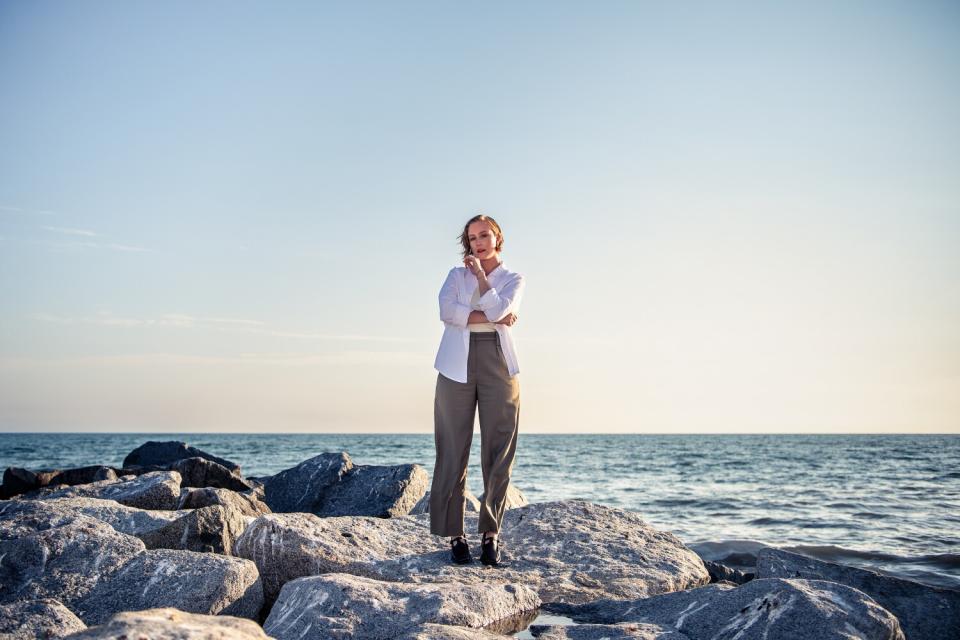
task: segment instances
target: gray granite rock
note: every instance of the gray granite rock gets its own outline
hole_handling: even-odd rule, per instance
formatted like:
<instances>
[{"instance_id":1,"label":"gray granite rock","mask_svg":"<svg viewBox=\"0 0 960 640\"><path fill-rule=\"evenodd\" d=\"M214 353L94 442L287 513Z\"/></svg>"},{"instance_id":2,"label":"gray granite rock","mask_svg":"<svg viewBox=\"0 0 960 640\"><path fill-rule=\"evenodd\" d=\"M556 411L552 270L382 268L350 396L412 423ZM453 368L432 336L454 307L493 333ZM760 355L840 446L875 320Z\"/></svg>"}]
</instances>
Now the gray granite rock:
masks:
<instances>
[{"instance_id":1,"label":"gray granite rock","mask_svg":"<svg viewBox=\"0 0 960 640\"><path fill-rule=\"evenodd\" d=\"M430 493L429 489L424 495L410 511L410 515L427 514L430 510ZM465 512L478 513L480 509L480 501L468 488L465 493Z\"/></svg>"},{"instance_id":2,"label":"gray granite rock","mask_svg":"<svg viewBox=\"0 0 960 640\"><path fill-rule=\"evenodd\" d=\"M256 566L248 560L215 554L161 549L146 551L137 555L117 570L101 578L86 596L76 602L71 608L89 625L102 624L119 612L171 607L190 613L222 614L255 619L263 603L263 592Z\"/></svg>"},{"instance_id":3,"label":"gray granite rock","mask_svg":"<svg viewBox=\"0 0 960 640\"><path fill-rule=\"evenodd\" d=\"M830 640L905 640L897 618L862 592L837 583L821 581L770 579L756 579L741 586L719 583L695 589L636 600L602 600L576 605L555 603L547 605L547 609L582 622L608 624L623 622L647 622L674 629L694 640L720 639L727 640L805 639Z\"/></svg>"},{"instance_id":4,"label":"gray granite rock","mask_svg":"<svg viewBox=\"0 0 960 640\"><path fill-rule=\"evenodd\" d=\"M116 501L93 498L81 498L59 498L39 500L15 500L0 504L0 518L7 517L22 513L26 514L39 512L48 513L59 512L65 517L72 515L81 514L94 518L111 526L119 532L136 536L165 526L183 516L183 512L146 510L120 504Z\"/></svg>"},{"instance_id":5,"label":"gray granite rock","mask_svg":"<svg viewBox=\"0 0 960 640\"><path fill-rule=\"evenodd\" d=\"M602 597L638 597L701 585L710 580L701 560L672 535L658 531L643 522L636 513L578 501L527 505L507 512L502 531L504 563L496 569L499 579L532 586L543 600L582 602ZM468 565L451 565L447 540L429 534L429 514L386 519L359 517L319 518L306 514L272 514L257 519L245 531L233 549L235 554L255 561L261 573L267 600L271 602L285 582L304 576L340 572L397 582L420 583L451 582L481 584L490 579L489 570L478 562ZM467 515L468 529L477 530L477 515ZM474 553L478 555L477 540L473 538Z\"/></svg>"},{"instance_id":6,"label":"gray granite rock","mask_svg":"<svg viewBox=\"0 0 960 640\"><path fill-rule=\"evenodd\" d=\"M422 497L429 484L429 478L424 468L416 463L392 466L374 466L364 465L353 467L340 482L330 486L324 491L322 499L313 512L321 517L344 516L373 516L386 518L407 515Z\"/></svg>"},{"instance_id":7,"label":"gray granite rock","mask_svg":"<svg viewBox=\"0 0 960 640\"><path fill-rule=\"evenodd\" d=\"M0 640L43 640L62 637L86 629L86 625L59 601L54 599L45 598L38 600L23 600L10 604L0 606Z\"/></svg>"},{"instance_id":8,"label":"gray granite rock","mask_svg":"<svg viewBox=\"0 0 960 640\"><path fill-rule=\"evenodd\" d=\"M264 625L265 632L279 640L302 638L307 632L322 637L393 638L428 623L473 627L481 627L500 619L538 608L541 602L534 591L522 585L490 582L484 585L450 584L407 584L384 582L347 574L335 573L293 580L284 586Z\"/></svg>"},{"instance_id":9,"label":"gray granite rock","mask_svg":"<svg viewBox=\"0 0 960 640\"><path fill-rule=\"evenodd\" d=\"M95 587L102 575L119 567L144 551L144 545L139 539L115 531L111 526L85 515L40 510L13 515L0 521L0 604L22 599L55 598L72 609L75 602Z\"/></svg>"},{"instance_id":10,"label":"gray granite rock","mask_svg":"<svg viewBox=\"0 0 960 640\"><path fill-rule=\"evenodd\" d=\"M532 625L529 629L532 636L544 640L690 640L689 636L679 633L674 629L666 628L656 624L628 622L608 625L596 624L574 625Z\"/></svg>"},{"instance_id":11,"label":"gray granite rock","mask_svg":"<svg viewBox=\"0 0 960 640\"><path fill-rule=\"evenodd\" d=\"M179 460L196 457L201 457L224 466L232 472L239 474L241 469L238 464L205 452L178 441L150 441L136 448L123 461L123 467L157 465L166 466Z\"/></svg>"},{"instance_id":12,"label":"gray granite rock","mask_svg":"<svg viewBox=\"0 0 960 640\"><path fill-rule=\"evenodd\" d=\"M269 638L258 624L250 620L226 615L208 615L184 612L175 608L159 608L140 611L117 613L105 624L68 636L72 640L265 640Z\"/></svg>"},{"instance_id":13,"label":"gray granite rock","mask_svg":"<svg viewBox=\"0 0 960 640\"><path fill-rule=\"evenodd\" d=\"M148 549L175 549L231 555L236 540L243 532L247 525L244 514L234 507L230 506L215 505L193 510L175 521L161 528L139 535Z\"/></svg>"},{"instance_id":14,"label":"gray granite rock","mask_svg":"<svg viewBox=\"0 0 960 640\"><path fill-rule=\"evenodd\" d=\"M757 578L801 578L811 580L825 580L847 585L865 593L898 618L905 636L911 640L937 640L950 637L960 637L960 591L929 587L915 582L882 575L871 571L822 561L798 554L767 547L759 552L757 564Z\"/></svg>"},{"instance_id":15,"label":"gray granite rock","mask_svg":"<svg viewBox=\"0 0 960 640\"><path fill-rule=\"evenodd\" d=\"M243 491L252 489L251 485L238 475L230 471L227 467L201 457L193 457L175 461L169 465L169 470L178 472L181 476L181 487L215 487L237 491Z\"/></svg>"},{"instance_id":16,"label":"gray granite rock","mask_svg":"<svg viewBox=\"0 0 960 640\"><path fill-rule=\"evenodd\" d=\"M636 598L695 587L709 582L709 576L700 558L672 534L659 531L645 523L638 513L577 500L530 504L506 511L500 532L503 561L497 570L504 580L526 584L536 589L543 601L584 602L603 597ZM402 582L483 581L485 572L482 564L450 565L448 544L442 551L417 555L395 554L392 558L371 563L364 575ZM478 530L477 515L467 513L465 520L467 532ZM410 516L429 530L429 515ZM479 546L475 537L472 541L475 554Z\"/></svg>"},{"instance_id":17,"label":"gray granite rock","mask_svg":"<svg viewBox=\"0 0 960 640\"><path fill-rule=\"evenodd\" d=\"M427 623L396 636L394 640L503 640L504 634L492 632L485 629L480 629Z\"/></svg>"},{"instance_id":18,"label":"gray granite rock","mask_svg":"<svg viewBox=\"0 0 960 640\"><path fill-rule=\"evenodd\" d=\"M209 487L207 488L187 488L182 490L177 509L193 509L217 505L235 508L245 515L255 517L271 513L270 508L258 498L259 494L254 490L244 493L237 492L226 489Z\"/></svg>"},{"instance_id":19,"label":"gray granite rock","mask_svg":"<svg viewBox=\"0 0 960 640\"><path fill-rule=\"evenodd\" d=\"M344 476L353 468L353 463L346 452L339 453L323 453L305 461L292 468L283 471L267 479L264 486L265 501L274 513L291 513L295 512L314 513L321 509L326 491L332 486L339 484Z\"/></svg>"},{"instance_id":20,"label":"gray granite rock","mask_svg":"<svg viewBox=\"0 0 960 640\"><path fill-rule=\"evenodd\" d=\"M175 510L180 497L180 474L174 471L154 472L131 478L126 476L116 481L104 481L64 488L45 494L42 499L85 497L114 500L122 504L142 509L163 510Z\"/></svg>"},{"instance_id":21,"label":"gray granite rock","mask_svg":"<svg viewBox=\"0 0 960 640\"><path fill-rule=\"evenodd\" d=\"M413 556L445 549L447 545L424 530L422 523L406 518L386 519L360 516L322 518L305 513L263 515L249 525L234 546L234 555L255 561L263 581L265 597L269 603L275 599L286 582L301 577L325 573L342 572L362 575L369 571L368 564L399 555Z\"/></svg>"}]
</instances>

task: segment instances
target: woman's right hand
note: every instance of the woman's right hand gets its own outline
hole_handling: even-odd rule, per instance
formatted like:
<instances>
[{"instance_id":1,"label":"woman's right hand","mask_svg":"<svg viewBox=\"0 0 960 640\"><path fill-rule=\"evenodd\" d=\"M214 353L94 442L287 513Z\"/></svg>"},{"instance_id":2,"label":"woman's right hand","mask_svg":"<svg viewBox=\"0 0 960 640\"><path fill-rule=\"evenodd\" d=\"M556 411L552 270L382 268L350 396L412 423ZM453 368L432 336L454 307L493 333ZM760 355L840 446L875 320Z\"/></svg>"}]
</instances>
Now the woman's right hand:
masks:
<instances>
[{"instance_id":1,"label":"woman's right hand","mask_svg":"<svg viewBox=\"0 0 960 640\"><path fill-rule=\"evenodd\" d=\"M494 324L504 324L508 326L512 326L518 320L518 316L512 313L509 313L503 318Z\"/></svg>"}]
</instances>

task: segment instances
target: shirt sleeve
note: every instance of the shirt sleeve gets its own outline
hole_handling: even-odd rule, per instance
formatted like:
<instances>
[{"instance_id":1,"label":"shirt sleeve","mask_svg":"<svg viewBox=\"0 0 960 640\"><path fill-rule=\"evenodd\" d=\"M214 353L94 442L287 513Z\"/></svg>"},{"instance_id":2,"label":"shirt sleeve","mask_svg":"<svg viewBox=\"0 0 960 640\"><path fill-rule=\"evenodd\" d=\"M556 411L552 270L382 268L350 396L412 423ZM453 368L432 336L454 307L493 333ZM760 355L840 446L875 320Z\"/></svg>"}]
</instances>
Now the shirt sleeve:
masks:
<instances>
[{"instance_id":1,"label":"shirt sleeve","mask_svg":"<svg viewBox=\"0 0 960 640\"><path fill-rule=\"evenodd\" d=\"M449 272L447 277L441 288L439 296L439 301L440 319L445 323L454 325L463 328L467 328L471 307L463 304L458 301L456 277L456 267Z\"/></svg>"},{"instance_id":2,"label":"shirt sleeve","mask_svg":"<svg viewBox=\"0 0 960 640\"><path fill-rule=\"evenodd\" d=\"M477 303L479 309L483 311L490 322L497 322L509 313L516 313L519 308L521 299L525 286L525 277L521 274L516 274L516 276L502 286L499 292L496 287L492 287L480 297Z\"/></svg>"}]
</instances>

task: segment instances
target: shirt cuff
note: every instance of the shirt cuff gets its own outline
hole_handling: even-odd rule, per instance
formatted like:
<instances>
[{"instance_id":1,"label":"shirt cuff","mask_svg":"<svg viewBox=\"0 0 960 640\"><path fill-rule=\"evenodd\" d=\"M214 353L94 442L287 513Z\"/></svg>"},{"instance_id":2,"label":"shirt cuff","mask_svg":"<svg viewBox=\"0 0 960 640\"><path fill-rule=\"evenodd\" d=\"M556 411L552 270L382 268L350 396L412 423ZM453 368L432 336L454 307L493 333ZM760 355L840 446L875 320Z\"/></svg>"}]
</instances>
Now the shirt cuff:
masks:
<instances>
[{"instance_id":1,"label":"shirt cuff","mask_svg":"<svg viewBox=\"0 0 960 640\"><path fill-rule=\"evenodd\" d=\"M498 297L495 287L490 287L477 301L477 306L479 310L485 311L496 304Z\"/></svg>"}]
</instances>

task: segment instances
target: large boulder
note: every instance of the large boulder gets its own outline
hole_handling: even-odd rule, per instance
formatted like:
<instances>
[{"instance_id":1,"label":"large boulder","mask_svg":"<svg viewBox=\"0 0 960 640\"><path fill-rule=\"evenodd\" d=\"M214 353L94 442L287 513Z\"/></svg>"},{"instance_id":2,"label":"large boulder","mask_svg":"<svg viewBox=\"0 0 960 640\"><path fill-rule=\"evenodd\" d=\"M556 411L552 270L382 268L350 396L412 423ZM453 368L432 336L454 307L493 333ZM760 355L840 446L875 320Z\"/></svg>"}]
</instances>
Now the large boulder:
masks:
<instances>
[{"instance_id":1,"label":"large boulder","mask_svg":"<svg viewBox=\"0 0 960 640\"><path fill-rule=\"evenodd\" d=\"M0 640L27 640L59 638L86 629L86 625L61 603L54 599L45 598L37 600L23 600L0 606Z\"/></svg>"},{"instance_id":2,"label":"large boulder","mask_svg":"<svg viewBox=\"0 0 960 640\"><path fill-rule=\"evenodd\" d=\"M106 623L69 636L70 640L115 640L119 639L180 640L269 640L267 636L258 624L250 620L224 615L208 615L184 612L175 608L160 608L140 611L117 613Z\"/></svg>"},{"instance_id":3,"label":"large boulder","mask_svg":"<svg viewBox=\"0 0 960 640\"><path fill-rule=\"evenodd\" d=\"M118 532L136 536L165 526L183 516L182 512L162 511L140 509L120 504L113 500L75 497L38 500L17 500L0 503L0 518L8 518L18 514L47 513L59 513L64 517L80 514L94 518L111 526Z\"/></svg>"},{"instance_id":4,"label":"large boulder","mask_svg":"<svg viewBox=\"0 0 960 640\"><path fill-rule=\"evenodd\" d=\"M93 518L80 514L67 514L53 510L38 510L31 513L20 513L0 520L0 604L23 599L55 598L73 610L74 603L85 596L100 582L103 575L115 570L144 551L145 547L139 539L117 532L110 526Z\"/></svg>"},{"instance_id":5,"label":"large boulder","mask_svg":"<svg viewBox=\"0 0 960 640\"><path fill-rule=\"evenodd\" d=\"M431 491L428 490L411 510L409 515L425 514L430 512L430 497ZM468 489L466 489L464 498L465 502L465 512L479 513L480 508L480 500Z\"/></svg>"},{"instance_id":6,"label":"large boulder","mask_svg":"<svg viewBox=\"0 0 960 640\"><path fill-rule=\"evenodd\" d=\"M756 579L741 586L724 583L712 584L701 588L633 600L604 599L584 604L551 603L545 606L549 611L569 616L580 622L607 624L626 622L645 622L675 629L693 640L723 639L764 640L768 638L834 640L905 640L896 617L862 592L833 582L792 579Z\"/></svg>"},{"instance_id":7,"label":"large boulder","mask_svg":"<svg viewBox=\"0 0 960 640\"><path fill-rule=\"evenodd\" d=\"M504 562L496 571L500 580L532 586L544 601L584 602L602 597L640 597L703 585L710 580L702 561L671 534L655 530L632 512L576 501L527 505L507 512L501 532ZM267 600L271 602L285 582L304 576L340 572L397 582L418 583L449 582L483 585L489 578L489 571L478 562L468 565L451 565L449 543L429 533L429 514L386 519L363 517L320 518L307 514L273 514L258 518L246 529L233 549L235 554L255 561L262 575ZM477 531L478 522L476 514L467 514L467 530Z\"/></svg>"},{"instance_id":8,"label":"large boulder","mask_svg":"<svg viewBox=\"0 0 960 640\"><path fill-rule=\"evenodd\" d=\"M604 597L635 598L700 586L709 582L709 575L701 559L672 534L654 529L635 512L593 504L580 500L531 504L506 511L500 533L503 561L497 571L504 580L528 585L536 590L543 601L584 602ZM443 551L414 555L397 554L387 560L371 562L365 575L402 582L482 582L485 578L483 565L450 565L448 544ZM476 514L465 514L466 531L478 531L479 525ZM429 515L410 516L429 531Z\"/></svg>"},{"instance_id":9,"label":"large boulder","mask_svg":"<svg viewBox=\"0 0 960 640\"><path fill-rule=\"evenodd\" d=\"M214 554L162 549L146 551L134 557L119 569L99 580L86 596L76 602L72 608L88 625L102 624L119 612L171 607L187 612L215 615L222 614L255 619L263 603L263 593L256 565L244 559Z\"/></svg>"},{"instance_id":10,"label":"large boulder","mask_svg":"<svg viewBox=\"0 0 960 640\"><path fill-rule=\"evenodd\" d=\"M247 525L244 515L234 507L227 507L216 505L194 510L161 528L139 535L148 549L175 549L231 555L236 540L243 532Z\"/></svg>"},{"instance_id":11,"label":"large boulder","mask_svg":"<svg viewBox=\"0 0 960 640\"><path fill-rule=\"evenodd\" d=\"M425 623L430 623L480 628L497 620L539 608L540 601L534 591L522 585L499 583L480 585L424 585L383 582L346 574L327 575L301 578L285 584L264 625L265 632L279 640L298 639L309 633L319 637L347 637L392 638L411 631Z\"/></svg>"},{"instance_id":12,"label":"large boulder","mask_svg":"<svg viewBox=\"0 0 960 640\"><path fill-rule=\"evenodd\" d=\"M915 582L882 575L871 571L822 561L798 554L767 547L759 552L756 571L758 578L801 578L811 580L825 580L847 585L865 593L898 618L904 633L909 640L934 640L960 635L960 591L929 587Z\"/></svg>"},{"instance_id":13,"label":"large boulder","mask_svg":"<svg viewBox=\"0 0 960 640\"><path fill-rule=\"evenodd\" d=\"M373 516L385 518L407 515L422 497L429 486L429 478L422 466L415 464L404 464L393 466L375 466L363 465L355 467L343 478L342 482L331 485L324 493L322 501L312 513L323 517L344 516Z\"/></svg>"},{"instance_id":14,"label":"large boulder","mask_svg":"<svg viewBox=\"0 0 960 640\"><path fill-rule=\"evenodd\" d=\"M330 487L340 483L345 475L353 468L353 464L347 452L320 454L305 461L292 468L283 471L267 479L264 486L265 501L274 513L291 513L295 512L314 513L322 508L326 492Z\"/></svg>"},{"instance_id":15,"label":"large boulder","mask_svg":"<svg viewBox=\"0 0 960 640\"><path fill-rule=\"evenodd\" d=\"M150 472L136 477L125 477L116 481L104 481L58 489L42 496L43 499L84 497L113 500L122 504L142 509L161 510L175 510L180 496L180 474L174 471Z\"/></svg>"},{"instance_id":16,"label":"large boulder","mask_svg":"<svg viewBox=\"0 0 960 640\"><path fill-rule=\"evenodd\" d=\"M322 518L306 513L266 514L250 524L234 545L234 555L255 561L263 581L265 597L269 603L276 598L284 584L299 577L338 572L363 574L371 563L396 556L415 556L444 548L446 544L429 535L422 524L407 518L385 519L370 517L340 517Z\"/></svg>"},{"instance_id":17,"label":"large boulder","mask_svg":"<svg viewBox=\"0 0 960 640\"><path fill-rule=\"evenodd\" d=\"M244 491L252 489L252 485L248 484L244 479L221 464L199 457L193 457L175 461L168 466L169 470L178 472L181 476L181 487L217 487L237 491Z\"/></svg>"},{"instance_id":18,"label":"large boulder","mask_svg":"<svg viewBox=\"0 0 960 640\"><path fill-rule=\"evenodd\" d=\"M241 469L238 464L205 452L178 441L150 441L137 448L127 455L123 462L123 467L140 466L149 466L153 465L166 466L179 460L196 457L200 457L222 465L234 473L239 474Z\"/></svg>"},{"instance_id":19,"label":"large boulder","mask_svg":"<svg viewBox=\"0 0 960 640\"><path fill-rule=\"evenodd\" d=\"M268 505L260 500L255 489L244 494L226 489L209 487L205 488L183 488L178 505L178 509L195 509L210 506L219 505L236 509L246 516L258 517L272 512Z\"/></svg>"}]
</instances>

